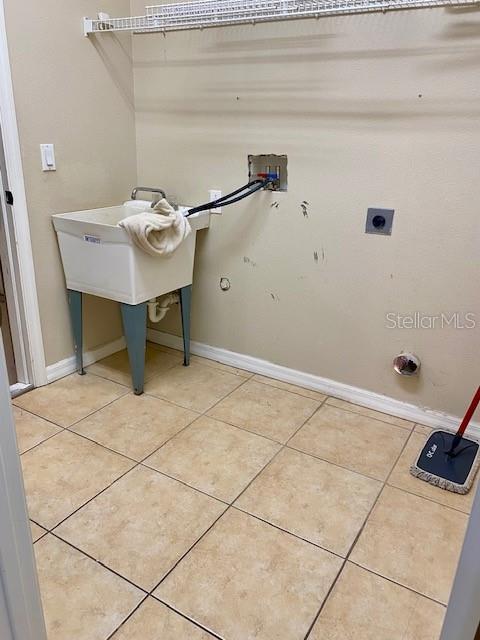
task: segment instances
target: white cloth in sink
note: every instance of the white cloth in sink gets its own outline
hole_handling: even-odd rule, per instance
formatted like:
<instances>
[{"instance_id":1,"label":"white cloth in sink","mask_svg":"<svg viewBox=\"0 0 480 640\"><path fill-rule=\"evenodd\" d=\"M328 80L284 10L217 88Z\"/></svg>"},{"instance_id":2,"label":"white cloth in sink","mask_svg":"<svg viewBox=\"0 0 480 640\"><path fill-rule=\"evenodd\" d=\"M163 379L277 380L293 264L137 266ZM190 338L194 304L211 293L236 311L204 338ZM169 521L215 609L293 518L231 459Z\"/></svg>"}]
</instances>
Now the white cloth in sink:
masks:
<instances>
[{"instance_id":1,"label":"white cloth in sink","mask_svg":"<svg viewBox=\"0 0 480 640\"><path fill-rule=\"evenodd\" d=\"M191 232L191 227L188 219L184 217L186 207L180 207L176 210L163 198L152 208L146 209L140 213L126 217L117 224L124 228L137 246L151 255L168 257L172 254Z\"/></svg>"}]
</instances>

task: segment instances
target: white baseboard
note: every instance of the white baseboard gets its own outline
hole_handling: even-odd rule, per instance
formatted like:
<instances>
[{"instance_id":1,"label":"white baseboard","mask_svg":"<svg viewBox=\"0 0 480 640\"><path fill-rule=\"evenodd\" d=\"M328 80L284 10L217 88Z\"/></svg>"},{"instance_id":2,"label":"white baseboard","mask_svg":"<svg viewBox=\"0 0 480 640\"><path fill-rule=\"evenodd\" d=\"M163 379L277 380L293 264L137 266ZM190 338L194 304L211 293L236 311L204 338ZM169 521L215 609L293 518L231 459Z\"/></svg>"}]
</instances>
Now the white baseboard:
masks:
<instances>
[{"instance_id":1,"label":"white baseboard","mask_svg":"<svg viewBox=\"0 0 480 640\"><path fill-rule=\"evenodd\" d=\"M18 382L11 385L10 386L10 394L12 399L20 395L33 388L33 384L20 383Z\"/></svg>"},{"instance_id":2,"label":"white baseboard","mask_svg":"<svg viewBox=\"0 0 480 640\"><path fill-rule=\"evenodd\" d=\"M125 348L125 338L121 337L116 340L90 351L84 352L83 357L84 366L90 365L97 361ZM51 383L76 371L76 360L74 355L51 365L47 366L47 382Z\"/></svg>"},{"instance_id":3,"label":"white baseboard","mask_svg":"<svg viewBox=\"0 0 480 640\"><path fill-rule=\"evenodd\" d=\"M250 356L230 351L198 342L191 341L191 350L193 354L214 360L218 362L310 389L375 410L414 422L436 428L444 428L450 430L456 430L461 422L459 417L411 404L386 396L329 379L292 369ZM149 329L147 334L149 341L176 349L183 350L183 343L180 337L153 329ZM472 422L469 427L469 432L473 436L480 437L480 423Z\"/></svg>"}]
</instances>

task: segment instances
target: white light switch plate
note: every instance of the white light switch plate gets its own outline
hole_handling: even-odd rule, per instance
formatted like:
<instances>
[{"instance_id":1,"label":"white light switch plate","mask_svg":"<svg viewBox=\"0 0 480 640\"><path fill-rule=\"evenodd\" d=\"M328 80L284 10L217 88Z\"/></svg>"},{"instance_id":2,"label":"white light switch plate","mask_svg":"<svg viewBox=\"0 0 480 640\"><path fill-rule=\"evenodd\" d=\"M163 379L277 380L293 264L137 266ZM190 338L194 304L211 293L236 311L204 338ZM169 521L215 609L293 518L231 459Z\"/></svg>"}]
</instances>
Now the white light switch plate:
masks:
<instances>
[{"instance_id":1,"label":"white light switch plate","mask_svg":"<svg viewBox=\"0 0 480 640\"><path fill-rule=\"evenodd\" d=\"M50 144L40 144L42 167L42 171L55 171L56 167L54 145L49 143Z\"/></svg>"}]
</instances>

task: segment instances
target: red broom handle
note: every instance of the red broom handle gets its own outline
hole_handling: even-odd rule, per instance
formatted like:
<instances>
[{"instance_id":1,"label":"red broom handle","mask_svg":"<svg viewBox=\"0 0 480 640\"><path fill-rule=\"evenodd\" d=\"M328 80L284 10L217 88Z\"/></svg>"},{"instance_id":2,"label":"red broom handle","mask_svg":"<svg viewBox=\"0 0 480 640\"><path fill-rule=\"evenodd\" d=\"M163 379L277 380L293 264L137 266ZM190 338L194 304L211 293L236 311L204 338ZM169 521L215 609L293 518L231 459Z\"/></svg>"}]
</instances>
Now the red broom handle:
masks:
<instances>
[{"instance_id":1,"label":"red broom handle","mask_svg":"<svg viewBox=\"0 0 480 640\"><path fill-rule=\"evenodd\" d=\"M476 392L459 428L457 432L458 437L463 435L477 408L480 402L480 385Z\"/></svg>"}]
</instances>

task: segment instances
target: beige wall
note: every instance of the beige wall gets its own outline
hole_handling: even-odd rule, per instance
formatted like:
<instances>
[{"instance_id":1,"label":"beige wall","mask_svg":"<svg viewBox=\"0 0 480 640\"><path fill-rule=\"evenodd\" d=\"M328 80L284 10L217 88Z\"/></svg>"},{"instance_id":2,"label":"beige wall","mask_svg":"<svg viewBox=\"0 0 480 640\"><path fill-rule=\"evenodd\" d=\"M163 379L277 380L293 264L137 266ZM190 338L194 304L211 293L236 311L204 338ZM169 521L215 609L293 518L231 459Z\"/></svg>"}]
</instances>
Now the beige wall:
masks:
<instances>
[{"instance_id":1,"label":"beige wall","mask_svg":"<svg viewBox=\"0 0 480 640\"><path fill-rule=\"evenodd\" d=\"M5 0L6 19L30 221L42 326L47 364L54 363L72 354L72 342L67 309L63 272L50 216L54 213L117 204L125 199L136 180L133 86L130 36L105 35L97 40L84 38L82 32L82 16L94 16L99 9L127 15L130 9L128 0L102 0L101 8L96 0L69 2L51 0L20 2L16 0ZM85 313L86 348L91 348L119 337L122 333L117 305L97 298L87 298ZM57 171L48 174L41 171L39 143L55 143Z\"/></svg>"},{"instance_id":2,"label":"beige wall","mask_svg":"<svg viewBox=\"0 0 480 640\"><path fill-rule=\"evenodd\" d=\"M478 78L480 19L479 13L435 10L352 16L133 38L139 182L158 184L190 204L205 201L208 188L232 189L245 181L248 153L288 153L289 189L287 194L262 193L216 217L199 243L196 260L193 315L193 339L253 356L422 405L460 415L480 376L479 236L480 85ZM432 314L443 312L476 312L479 326L476 330L389 331L384 324L386 312L416 312ZM365 214L368 206L395 208L394 234L390 238L364 235ZM402 348L414 350L424 362L420 378L403 380L392 373L391 360ZM178 318L169 316L160 329L178 332ZM227 293L219 290L220 276L229 277L232 287ZM308 200L308 219L302 215L301 203Z\"/></svg>"}]
</instances>

